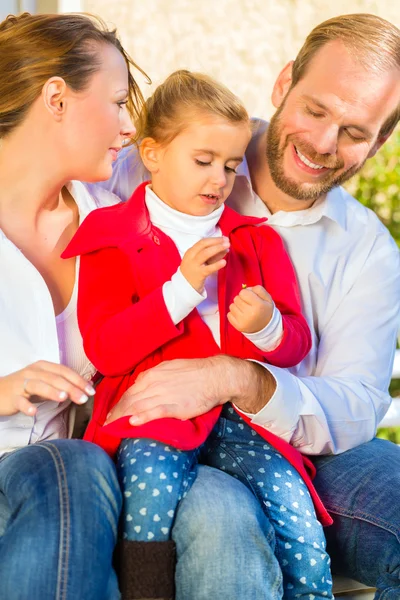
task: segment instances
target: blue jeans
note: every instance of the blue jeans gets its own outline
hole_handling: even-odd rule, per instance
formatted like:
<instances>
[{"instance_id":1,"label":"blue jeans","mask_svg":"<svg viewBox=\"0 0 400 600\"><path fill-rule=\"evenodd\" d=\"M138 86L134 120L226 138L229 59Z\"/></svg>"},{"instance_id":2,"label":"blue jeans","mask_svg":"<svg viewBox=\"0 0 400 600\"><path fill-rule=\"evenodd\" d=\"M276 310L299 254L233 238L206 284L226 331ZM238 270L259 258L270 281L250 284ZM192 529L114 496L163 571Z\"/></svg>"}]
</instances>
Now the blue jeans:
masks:
<instances>
[{"instance_id":1,"label":"blue jeans","mask_svg":"<svg viewBox=\"0 0 400 600\"><path fill-rule=\"evenodd\" d=\"M121 495L113 463L100 447L78 440L54 440L25 447L1 457L0 463L0 598L6 600L114 600L120 599L116 577L112 567L112 556L117 536L118 519L121 505Z\"/></svg>"},{"instance_id":2,"label":"blue jeans","mask_svg":"<svg viewBox=\"0 0 400 600\"><path fill-rule=\"evenodd\" d=\"M223 470L241 481L250 489L259 502L264 512L275 531L275 551L283 576L283 593L286 600L297 598L302 600L317 599L332 600L332 582L329 557L326 551L326 543L323 529L316 516L312 500L303 480L289 462L244 421L230 405L225 405L222 415L204 447L206 451L203 458L207 465Z\"/></svg>"},{"instance_id":3,"label":"blue jeans","mask_svg":"<svg viewBox=\"0 0 400 600\"><path fill-rule=\"evenodd\" d=\"M393 443L376 438L340 455L320 457L314 461L317 468L316 487L322 499L334 520L334 525L326 529L328 549L332 557L333 572L349 576L368 585L377 587L375 600L399 600L400 596L400 448Z\"/></svg>"},{"instance_id":4,"label":"blue jeans","mask_svg":"<svg viewBox=\"0 0 400 600\"><path fill-rule=\"evenodd\" d=\"M121 530L123 538L132 541L147 541L160 542L170 540L176 509L179 503L187 494L196 476L197 468L197 450L185 452L160 442L143 438L123 439L120 445L117 456L117 470L120 483L124 496L124 500L121 515Z\"/></svg>"},{"instance_id":5,"label":"blue jeans","mask_svg":"<svg viewBox=\"0 0 400 600\"><path fill-rule=\"evenodd\" d=\"M275 531L275 551L283 576L283 592L287 600L297 598L305 600L312 598L332 600L332 582L323 529L316 517L311 497L303 480L289 462L243 421L231 406L227 405L208 439L200 450L200 460L232 475L242 481L255 496ZM119 479L125 496L122 512L121 526L123 537L132 541L169 541L178 504L184 499L196 477L198 451L183 452L163 443L148 439L124 439L118 452L117 467ZM230 516L237 517L236 511Z\"/></svg>"},{"instance_id":6,"label":"blue jeans","mask_svg":"<svg viewBox=\"0 0 400 600\"><path fill-rule=\"evenodd\" d=\"M178 559L176 575L176 600L272 600L282 600L282 575L275 554L275 531L254 496L244 484L221 471L200 465L197 477L189 493L179 506L172 534L177 546ZM400 595L400 449L392 443L377 439L337 456L319 457L315 461L319 470L315 483L319 493L335 520L335 524L325 530L335 572L353 577L367 584L378 586L376 600L398 600Z\"/></svg>"}]
</instances>

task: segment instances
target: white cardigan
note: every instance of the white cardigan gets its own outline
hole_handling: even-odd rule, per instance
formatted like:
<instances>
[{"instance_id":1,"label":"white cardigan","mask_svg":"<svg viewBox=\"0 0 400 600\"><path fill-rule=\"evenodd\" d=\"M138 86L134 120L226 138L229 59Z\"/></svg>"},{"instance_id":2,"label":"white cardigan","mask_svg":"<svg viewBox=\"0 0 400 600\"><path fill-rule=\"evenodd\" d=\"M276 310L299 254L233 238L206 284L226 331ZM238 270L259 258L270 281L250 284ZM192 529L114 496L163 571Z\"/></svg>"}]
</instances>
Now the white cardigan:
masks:
<instances>
[{"instance_id":1,"label":"white cardigan","mask_svg":"<svg viewBox=\"0 0 400 600\"><path fill-rule=\"evenodd\" d=\"M60 355L55 315L51 295L42 276L17 247L0 231L0 377L11 373L39 360L43 360L60 363ZM70 402L59 403L47 401L38 404L37 414L32 417L19 413L10 417L0 417L0 454L43 440L68 437L71 433ZM80 222L94 209L100 207L100 202L79 182L71 182L67 187L79 207ZM111 193L102 193L101 205L114 204L120 200Z\"/></svg>"}]
</instances>

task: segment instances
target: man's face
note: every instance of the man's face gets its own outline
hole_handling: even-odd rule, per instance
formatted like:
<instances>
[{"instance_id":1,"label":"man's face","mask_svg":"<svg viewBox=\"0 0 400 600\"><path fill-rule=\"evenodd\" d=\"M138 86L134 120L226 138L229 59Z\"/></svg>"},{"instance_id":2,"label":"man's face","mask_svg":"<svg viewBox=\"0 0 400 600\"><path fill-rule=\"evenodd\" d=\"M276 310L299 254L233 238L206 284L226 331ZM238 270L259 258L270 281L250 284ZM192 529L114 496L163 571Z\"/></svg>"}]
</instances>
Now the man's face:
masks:
<instances>
[{"instance_id":1,"label":"man's face","mask_svg":"<svg viewBox=\"0 0 400 600\"><path fill-rule=\"evenodd\" d=\"M270 172L275 185L283 192L293 198L311 203L334 187L341 184L360 170L367 158L373 155L384 140L379 137L381 127L400 102L400 78L398 68L384 73L373 73L354 60L341 42L330 42L316 53L303 78L291 89L290 69L282 72L274 88L273 100L277 110L271 120L267 136L267 155Z\"/></svg>"}]
</instances>

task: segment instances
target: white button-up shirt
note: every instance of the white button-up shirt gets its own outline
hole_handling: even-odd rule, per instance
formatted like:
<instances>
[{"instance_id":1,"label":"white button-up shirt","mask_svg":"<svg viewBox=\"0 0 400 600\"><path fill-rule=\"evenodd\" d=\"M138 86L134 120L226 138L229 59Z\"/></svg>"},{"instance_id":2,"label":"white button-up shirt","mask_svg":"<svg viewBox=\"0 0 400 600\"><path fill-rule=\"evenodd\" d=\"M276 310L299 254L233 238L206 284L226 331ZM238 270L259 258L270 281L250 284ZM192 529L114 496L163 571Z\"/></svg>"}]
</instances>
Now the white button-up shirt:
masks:
<instances>
[{"instance_id":1,"label":"white button-up shirt","mask_svg":"<svg viewBox=\"0 0 400 600\"><path fill-rule=\"evenodd\" d=\"M277 387L275 394L262 410L252 420L288 441L307 454L339 453L371 439L391 402L387 389L391 376L400 311L400 264L398 248L387 230L373 212L363 206L341 188L333 189L323 201L317 201L310 209L291 212L279 211L272 215L258 196L252 190L246 163L239 168L234 187L228 203L241 214L268 217L268 224L276 229L283 239L296 270L302 297L303 309L312 333L313 347L308 356L295 368L285 369L265 365L276 379ZM139 183L149 178L134 149L126 149L121 153L110 180L103 185L126 201ZM101 191L96 192L101 199Z\"/></svg>"},{"instance_id":2,"label":"white button-up shirt","mask_svg":"<svg viewBox=\"0 0 400 600\"><path fill-rule=\"evenodd\" d=\"M44 360L56 363L60 363L60 353L55 314L51 296L45 281L35 267L26 259L24 254L0 231L0 377L19 370L39 360ZM59 438L64 438L71 434L70 401L61 402L44 401L37 404L38 409L35 416L28 416L20 412L12 416L0 416L0 454L43 440ZM72 181L67 187L78 205L81 222L90 211L100 206L99 202L90 194L83 184ZM113 195L106 193L102 195L102 205L108 205L119 201ZM90 364L87 360L84 376L90 369ZM77 348L77 353L83 352L83 348ZM83 344L80 336L76 343Z\"/></svg>"}]
</instances>

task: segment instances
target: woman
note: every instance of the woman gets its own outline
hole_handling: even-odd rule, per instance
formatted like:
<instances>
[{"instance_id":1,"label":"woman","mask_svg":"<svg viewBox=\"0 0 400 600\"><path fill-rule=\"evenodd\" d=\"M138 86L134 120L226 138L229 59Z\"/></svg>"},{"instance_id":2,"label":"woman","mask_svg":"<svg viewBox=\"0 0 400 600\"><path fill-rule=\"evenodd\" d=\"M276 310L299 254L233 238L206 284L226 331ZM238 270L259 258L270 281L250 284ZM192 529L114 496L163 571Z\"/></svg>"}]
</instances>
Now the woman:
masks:
<instances>
[{"instance_id":1,"label":"woman","mask_svg":"<svg viewBox=\"0 0 400 600\"><path fill-rule=\"evenodd\" d=\"M80 183L71 180L98 181L110 178L113 163L123 143L133 135L131 116L140 110L142 97L130 71L135 65L128 57L113 31L109 31L102 22L80 15L24 15L10 16L0 24L0 282L0 320L1 342L0 357L0 582L0 599L117 599L119 594L116 578L111 566L121 500L113 463L99 447L77 440L64 439L70 436L75 405L83 405L94 392L91 381L94 369L85 356L76 320L76 287L78 263L74 258L64 262L60 256L84 217L98 204ZM116 202L111 193L108 202Z\"/></svg>"}]
</instances>

